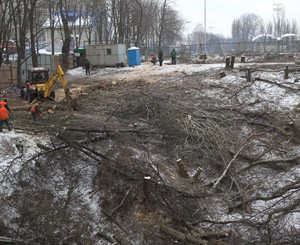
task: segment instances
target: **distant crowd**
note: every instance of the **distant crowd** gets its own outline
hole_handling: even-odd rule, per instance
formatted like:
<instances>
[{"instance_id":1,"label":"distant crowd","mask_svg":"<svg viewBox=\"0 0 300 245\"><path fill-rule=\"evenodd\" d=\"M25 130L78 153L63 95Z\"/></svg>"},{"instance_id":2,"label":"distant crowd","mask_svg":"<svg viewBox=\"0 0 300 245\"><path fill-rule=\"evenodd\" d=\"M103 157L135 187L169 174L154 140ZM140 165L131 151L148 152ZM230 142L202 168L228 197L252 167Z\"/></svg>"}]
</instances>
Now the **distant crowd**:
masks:
<instances>
[{"instance_id":1,"label":"distant crowd","mask_svg":"<svg viewBox=\"0 0 300 245\"><path fill-rule=\"evenodd\" d=\"M174 49L172 50L170 56L171 54L172 63L173 65L177 65L176 64L177 51ZM164 58L164 55L162 50L159 50L158 59L158 63L159 61L160 66L162 66ZM153 62L153 65L156 65L157 61L157 59L155 55L153 54L151 61L152 64Z\"/></svg>"}]
</instances>

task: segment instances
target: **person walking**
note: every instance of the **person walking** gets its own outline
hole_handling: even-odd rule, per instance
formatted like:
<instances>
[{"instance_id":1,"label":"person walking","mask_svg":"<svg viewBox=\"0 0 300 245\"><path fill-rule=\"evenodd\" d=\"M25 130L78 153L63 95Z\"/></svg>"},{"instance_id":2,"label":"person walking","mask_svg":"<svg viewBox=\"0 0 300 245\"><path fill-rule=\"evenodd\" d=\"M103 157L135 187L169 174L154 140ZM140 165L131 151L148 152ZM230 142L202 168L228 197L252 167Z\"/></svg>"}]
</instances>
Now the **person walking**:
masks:
<instances>
[{"instance_id":1,"label":"person walking","mask_svg":"<svg viewBox=\"0 0 300 245\"><path fill-rule=\"evenodd\" d=\"M3 107L3 103L0 103L0 132L2 132L2 127L3 123L5 123L9 131L11 131L11 127L10 127L8 119L9 119L9 115L7 109L6 109L4 105Z\"/></svg>"},{"instance_id":2,"label":"person walking","mask_svg":"<svg viewBox=\"0 0 300 245\"><path fill-rule=\"evenodd\" d=\"M86 75L90 74L90 63L88 59L86 59L85 64Z\"/></svg>"},{"instance_id":3,"label":"person walking","mask_svg":"<svg viewBox=\"0 0 300 245\"><path fill-rule=\"evenodd\" d=\"M163 52L161 49L159 52L159 60L160 66L162 66L163 60Z\"/></svg>"},{"instance_id":4,"label":"person walking","mask_svg":"<svg viewBox=\"0 0 300 245\"><path fill-rule=\"evenodd\" d=\"M38 117L43 117L43 115L41 111L40 110L39 104L37 103L35 103L31 109L31 114L33 118L33 121L36 122Z\"/></svg>"},{"instance_id":5,"label":"person walking","mask_svg":"<svg viewBox=\"0 0 300 245\"><path fill-rule=\"evenodd\" d=\"M171 52L172 64L176 65L176 60L177 52L174 48Z\"/></svg>"}]
</instances>

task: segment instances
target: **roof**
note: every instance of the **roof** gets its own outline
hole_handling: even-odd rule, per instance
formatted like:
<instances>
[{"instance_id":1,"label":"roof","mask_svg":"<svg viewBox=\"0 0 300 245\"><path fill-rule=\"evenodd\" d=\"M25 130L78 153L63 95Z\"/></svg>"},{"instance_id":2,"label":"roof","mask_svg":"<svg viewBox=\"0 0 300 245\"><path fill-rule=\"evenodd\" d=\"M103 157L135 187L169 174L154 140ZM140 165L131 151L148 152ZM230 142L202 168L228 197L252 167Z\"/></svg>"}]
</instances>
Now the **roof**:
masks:
<instances>
[{"instance_id":1,"label":"roof","mask_svg":"<svg viewBox=\"0 0 300 245\"><path fill-rule=\"evenodd\" d=\"M132 47L127 50L139 50L139 48L137 47Z\"/></svg>"},{"instance_id":2,"label":"roof","mask_svg":"<svg viewBox=\"0 0 300 245\"><path fill-rule=\"evenodd\" d=\"M277 40L279 39L274 36L269 34L261 34L257 36L252 39L252 41L254 41L260 38L265 38L267 37Z\"/></svg>"},{"instance_id":3,"label":"roof","mask_svg":"<svg viewBox=\"0 0 300 245\"><path fill-rule=\"evenodd\" d=\"M287 37L296 37L298 39L299 37L300 36L292 33L288 33L286 34L281 35L283 36L278 37L272 36L274 35L266 34L261 34L253 38L252 41L255 41L260 38L266 38L268 37L279 41Z\"/></svg>"},{"instance_id":4,"label":"roof","mask_svg":"<svg viewBox=\"0 0 300 245\"><path fill-rule=\"evenodd\" d=\"M68 12L67 10L68 19L68 23L71 25L76 26L93 25L95 17L94 18L92 12L82 11L77 11L69 10ZM59 11L56 11L52 13L52 17L54 20L54 26L58 28L63 27L61 15ZM50 27L50 18L48 18L43 25L43 27ZM64 11L64 15L66 12L67 11ZM96 14L95 12L94 15Z\"/></svg>"}]
</instances>

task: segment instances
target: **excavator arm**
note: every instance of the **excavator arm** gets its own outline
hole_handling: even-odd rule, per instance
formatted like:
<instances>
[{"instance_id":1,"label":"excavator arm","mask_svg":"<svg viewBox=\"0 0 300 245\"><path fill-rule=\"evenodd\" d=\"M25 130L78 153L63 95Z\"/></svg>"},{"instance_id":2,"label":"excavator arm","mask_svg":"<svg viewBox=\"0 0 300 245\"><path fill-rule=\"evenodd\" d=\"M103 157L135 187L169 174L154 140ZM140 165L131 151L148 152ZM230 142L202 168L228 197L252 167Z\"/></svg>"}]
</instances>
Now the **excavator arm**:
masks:
<instances>
[{"instance_id":1,"label":"excavator arm","mask_svg":"<svg viewBox=\"0 0 300 245\"><path fill-rule=\"evenodd\" d=\"M52 89L58 78L60 78L61 83L63 87L66 97L69 97L70 95L70 94L69 90L68 85L64 76L64 73L60 65L58 65L57 72L57 74L52 74L49 79L45 84L44 98L46 98L50 96Z\"/></svg>"}]
</instances>

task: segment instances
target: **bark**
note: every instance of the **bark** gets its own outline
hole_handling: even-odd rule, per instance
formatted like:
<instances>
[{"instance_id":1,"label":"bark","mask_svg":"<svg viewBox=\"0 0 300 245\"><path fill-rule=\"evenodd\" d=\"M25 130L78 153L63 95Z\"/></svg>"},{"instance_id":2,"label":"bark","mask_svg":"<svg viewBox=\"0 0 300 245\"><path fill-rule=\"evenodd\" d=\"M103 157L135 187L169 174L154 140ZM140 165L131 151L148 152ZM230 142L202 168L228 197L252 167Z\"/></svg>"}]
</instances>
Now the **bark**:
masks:
<instances>
[{"instance_id":1,"label":"bark","mask_svg":"<svg viewBox=\"0 0 300 245\"><path fill-rule=\"evenodd\" d=\"M140 9L140 14L139 23L137 35L135 43L135 45L137 48L140 42L141 31L143 18L143 8L141 4L138 0L135 0L138 5Z\"/></svg>"},{"instance_id":2,"label":"bark","mask_svg":"<svg viewBox=\"0 0 300 245\"><path fill-rule=\"evenodd\" d=\"M69 67L69 53L71 38L70 31L68 23L68 15L67 8L63 8L65 7L64 2L64 0L60 0L59 3L59 7L61 18L63 25L64 37L62 51L62 55L64 69Z\"/></svg>"},{"instance_id":3,"label":"bark","mask_svg":"<svg viewBox=\"0 0 300 245\"><path fill-rule=\"evenodd\" d=\"M5 46L5 42L8 38L10 33L10 30L9 29L11 28L13 13L12 8L9 7L10 1L11 0L4 0L6 1L2 1L2 3L0 6L1 15L0 16L0 40L2 40L0 52L0 67L2 66L3 60L2 56ZM8 49L6 49L7 51L7 60L8 58ZM8 46L8 40L6 43L6 46Z\"/></svg>"},{"instance_id":4,"label":"bark","mask_svg":"<svg viewBox=\"0 0 300 245\"><path fill-rule=\"evenodd\" d=\"M30 4L29 13L29 21L30 37L31 51L32 59L32 63L33 67L37 67L38 65L38 58L36 50L37 46L36 39L37 41L37 37L35 33L36 18L35 13L37 0L31 0Z\"/></svg>"},{"instance_id":5,"label":"bark","mask_svg":"<svg viewBox=\"0 0 300 245\"><path fill-rule=\"evenodd\" d=\"M160 21L160 28L159 35L158 40L159 38L158 45L158 51L161 50L162 39L164 28L165 16L167 4L167 0L164 0L163 6L162 9L162 15Z\"/></svg>"},{"instance_id":6,"label":"bark","mask_svg":"<svg viewBox=\"0 0 300 245\"><path fill-rule=\"evenodd\" d=\"M53 14L54 10L55 12L54 5L55 7L53 0L49 0L48 5L49 22L50 26L49 27L50 31L51 43L51 47L52 55L56 54L55 53L55 37L54 39L55 33L55 16Z\"/></svg>"},{"instance_id":7,"label":"bark","mask_svg":"<svg viewBox=\"0 0 300 245\"><path fill-rule=\"evenodd\" d=\"M26 35L28 30L28 15L29 11L28 6L29 6L29 2L25 0L19 0L15 2L11 0L11 6L10 4L11 9L16 13L13 16L13 20L14 24L17 28L15 30L15 37L17 50L18 54L17 65L17 86L19 89L22 85L21 76L22 78L21 69L21 60L25 58L26 39Z\"/></svg>"}]
</instances>

